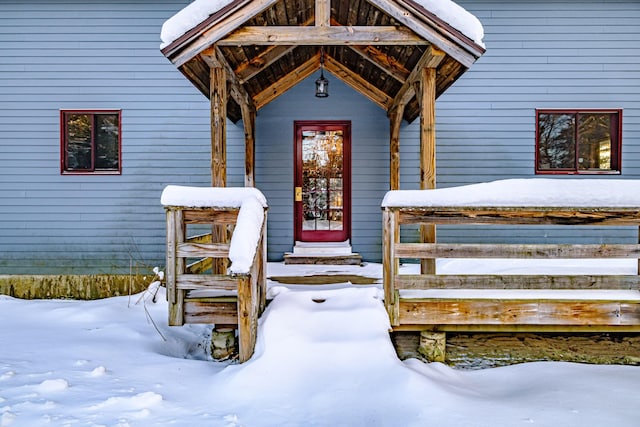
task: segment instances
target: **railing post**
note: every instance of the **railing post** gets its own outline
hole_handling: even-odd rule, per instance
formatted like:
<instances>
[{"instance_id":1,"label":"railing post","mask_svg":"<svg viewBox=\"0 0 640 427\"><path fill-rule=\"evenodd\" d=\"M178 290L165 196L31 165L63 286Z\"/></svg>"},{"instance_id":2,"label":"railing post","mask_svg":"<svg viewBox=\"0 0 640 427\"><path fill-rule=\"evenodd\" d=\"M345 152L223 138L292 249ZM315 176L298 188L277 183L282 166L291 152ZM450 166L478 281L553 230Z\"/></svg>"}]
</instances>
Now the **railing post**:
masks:
<instances>
[{"instance_id":1,"label":"railing post","mask_svg":"<svg viewBox=\"0 0 640 427\"><path fill-rule=\"evenodd\" d=\"M238 295L237 299L238 315L239 358L241 363L250 359L253 354L255 347L257 332L258 302L256 284L256 279L250 275L242 275L238 277Z\"/></svg>"},{"instance_id":2,"label":"railing post","mask_svg":"<svg viewBox=\"0 0 640 427\"><path fill-rule=\"evenodd\" d=\"M383 208L383 281L385 306L390 317L392 325L396 323L395 315L396 295L394 279L397 273L397 263L395 257L395 246L397 235L399 235L397 228L397 212L388 208Z\"/></svg>"},{"instance_id":3,"label":"railing post","mask_svg":"<svg viewBox=\"0 0 640 427\"><path fill-rule=\"evenodd\" d=\"M184 292L177 289L178 276L185 273L185 259L177 257L177 245L185 242L185 227L183 223L183 211L179 209L177 210L171 209L167 211L167 257L166 276L167 296L169 303L169 325L174 326L180 326L184 324Z\"/></svg>"}]
</instances>

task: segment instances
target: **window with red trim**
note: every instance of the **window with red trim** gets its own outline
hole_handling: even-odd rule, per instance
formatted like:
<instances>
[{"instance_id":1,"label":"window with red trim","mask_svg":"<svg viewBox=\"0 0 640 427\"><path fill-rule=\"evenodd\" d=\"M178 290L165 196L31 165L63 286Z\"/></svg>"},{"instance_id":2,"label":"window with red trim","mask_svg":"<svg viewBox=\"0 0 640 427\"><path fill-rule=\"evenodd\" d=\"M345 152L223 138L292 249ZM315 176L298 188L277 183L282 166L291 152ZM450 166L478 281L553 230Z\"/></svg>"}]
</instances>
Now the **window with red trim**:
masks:
<instances>
[{"instance_id":1,"label":"window with red trim","mask_svg":"<svg viewBox=\"0 0 640 427\"><path fill-rule=\"evenodd\" d=\"M622 110L536 110L537 129L536 136L536 174L580 174L621 173Z\"/></svg>"},{"instance_id":2,"label":"window with red trim","mask_svg":"<svg viewBox=\"0 0 640 427\"><path fill-rule=\"evenodd\" d=\"M78 110L62 110L61 115L61 170L63 174L76 173L80 174L87 173L121 173L121 111L117 110L94 111Z\"/></svg>"}]
</instances>

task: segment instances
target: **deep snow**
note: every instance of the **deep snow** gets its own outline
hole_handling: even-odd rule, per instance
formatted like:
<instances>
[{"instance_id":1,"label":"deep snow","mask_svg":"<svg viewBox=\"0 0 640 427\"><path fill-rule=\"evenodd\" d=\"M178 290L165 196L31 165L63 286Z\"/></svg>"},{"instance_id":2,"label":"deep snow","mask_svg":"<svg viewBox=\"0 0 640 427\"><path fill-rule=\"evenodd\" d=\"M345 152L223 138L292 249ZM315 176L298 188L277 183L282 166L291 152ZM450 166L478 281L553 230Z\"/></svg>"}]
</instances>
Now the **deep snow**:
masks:
<instances>
[{"instance_id":1,"label":"deep snow","mask_svg":"<svg viewBox=\"0 0 640 427\"><path fill-rule=\"evenodd\" d=\"M388 337L388 320L382 307L380 286L337 285L313 287L286 287L271 285L273 300L261 320L256 356L243 365L211 361L207 353L209 326L166 327L167 309L162 287L154 304L151 293L93 301L45 300L24 301L0 295L0 426L13 426L457 426L637 426L640 415L638 403L640 368L628 366L605 366L547 362L532 363L475 371L459 371L438 363L426 364L414 359L403 362L396 357ZM298 275L325 272L381 276L381 266L373 263L364 267L286 266L271 263L268 275ZM462 267L454 259L450 265L439 265L444 273ZM312 302L314 298L326 299L323 303Z\"/></svg>"}]
</instances>

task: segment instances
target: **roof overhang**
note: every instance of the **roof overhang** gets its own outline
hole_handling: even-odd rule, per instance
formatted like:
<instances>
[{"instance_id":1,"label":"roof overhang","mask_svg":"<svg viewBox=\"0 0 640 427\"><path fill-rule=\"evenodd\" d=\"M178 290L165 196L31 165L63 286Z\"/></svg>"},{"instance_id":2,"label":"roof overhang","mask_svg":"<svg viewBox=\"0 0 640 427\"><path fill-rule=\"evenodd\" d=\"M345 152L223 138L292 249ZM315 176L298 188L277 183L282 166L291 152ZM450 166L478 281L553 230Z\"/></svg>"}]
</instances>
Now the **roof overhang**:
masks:
<instances>
[{"instance_id":1,"label":"roof overhang","mask_svg":"<svg viewBox=\"0 0 640 427\"><path fill-rule=\"evenodd\" d=\"M325 69L387 111L403 106L405 119L412 122L419 114L420 109L415 96L415 85L423 67L437 68L436 96L440 95L464 73L485 51L484 47L425 7L425 1L408 0L231 0L164 46L161 52L208 98L210 93L209 72L211 67L226 67L231 98L227 109L230 120L240 120L242 105L258 110L320 68L320 48L325 56Z\"/></svg>"}]
</instances>

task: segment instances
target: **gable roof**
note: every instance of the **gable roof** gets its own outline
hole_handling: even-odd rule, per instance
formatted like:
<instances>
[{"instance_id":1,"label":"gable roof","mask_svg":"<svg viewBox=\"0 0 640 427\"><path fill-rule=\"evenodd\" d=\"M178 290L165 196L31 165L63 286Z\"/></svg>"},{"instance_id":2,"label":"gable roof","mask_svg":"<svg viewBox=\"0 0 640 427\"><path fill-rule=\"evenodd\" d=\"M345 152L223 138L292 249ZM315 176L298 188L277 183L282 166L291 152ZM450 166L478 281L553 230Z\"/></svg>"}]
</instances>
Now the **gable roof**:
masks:
<instances>
[{"instance_id":1,"label":"gable roof","mask_svg":"<svg viewBox=\"0 0 640 427\"><path fill-rule=\"evenodd\" d=\"M234 122L241 117L240 106L247 102L253 109L259 109L302 80L317 71L320 66L320 49L324 51L326 70L388 111L402 104L405 119L411 121L419 115L419 107L414 96L414 84L421 68L427 66L437 68L436 92L439 96L485 51L482 42L482 26L476 18L449 0L197 0L165 23L162 34L163 42L161 50L202 93L209 97L209 67L222 65L227 69L231 87L228 115Z\"/></svg>"}]
</instances>

